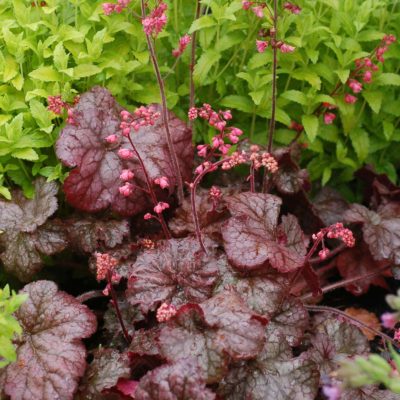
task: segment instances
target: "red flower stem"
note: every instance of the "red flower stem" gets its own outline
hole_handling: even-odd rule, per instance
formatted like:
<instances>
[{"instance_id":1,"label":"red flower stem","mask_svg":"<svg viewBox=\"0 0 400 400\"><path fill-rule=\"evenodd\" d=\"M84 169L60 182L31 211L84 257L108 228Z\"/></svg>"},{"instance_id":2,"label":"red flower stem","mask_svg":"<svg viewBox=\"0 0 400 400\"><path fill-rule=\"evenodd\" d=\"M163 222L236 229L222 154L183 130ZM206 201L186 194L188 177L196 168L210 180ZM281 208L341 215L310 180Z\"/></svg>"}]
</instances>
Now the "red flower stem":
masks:
<instances>
[{"instance_id":1,"label":"red flower stem","mask_svg":"<svg viewBox=\"0 0 400 400\"><path fill-rule=\"evenodd\" d=\"M273 67L272 74L273 72L272 86L272 103L271 118L269 128L268 147L267 149L270 154L272 150L273 138L275 129L276 107L276 100L277 78L277 48L276 44L277 30L277 22L278 18L277 7L277 0L274 0L274 15L272 16L273 24L273 29L271 29L271 41L273 45Z\"/></svg>"},{"instance_id":2,"label":"red flower stem","mask_svg":"<svg viewBox=\"0 0 400 400\"><path fill-rule=\"evenodd\" d=\"M195 94L194 75L194 71L196 59L197 31L193 31L191 39L191 58L189 74L190 74L190 94L189 109L195 107ZM196 0L196 5L195 20L199 19L201 12L201 5L200 0ZM193 129L193 121L189 119L188 123L188 127Z\"/></svg>"},{"instance_id":3,"label":"red flower stem","mask_svg":"<svg viewBox=\"0 0 400 400\"><path fill-rule=\"evenodd\" d=\"M132 140L130 135L129 134L128 139L134 152L135 153L140 165L145 177L146 183L148 188L148 192L155 207L158 203L158 201L155 193L153 189L151 180L150 179L143 161L141 157ZM170 239L171 235L167 225L164 218L162 214L160 214L159 221L162 227L166 239Z\"/></svg>"},{"instance_id":4,"label":"red flower stem","mask_svg":"<svg viewBox=\"0 0 400 400\"><path fill-rule=\"evenodd\" d=\"M327 286L321 289L323 293L327 293L334 290L344 287L348 285L359 281L368 279L381 275L382 273L383 272L391 267L391 265L387 265L387 266L381 268L376 271L367 274L354 277L343 280ZM310 299L312 296L311 292L301 297L301 300L304 301Z\"/></svg>"},{"instance_id":5,"label":"red flower stem","mask_svg":"<svg viewBox=\"0 0 400 400\"><path fill-rule=\"evenodd\" d=\"M184 197L183 184L182 176L177 156L172 139L172 137L169 126L169 122L167 105L164 82L162 78L157 58L152 39L149 34L145 34L152 62L156 76L160 92L161 99L162 113L163 122L165 130L168 147L172 163L173 168L176 174L178 191L178 199L179 203L182 203ZM141 0L141 5L142 19L146 18L145 0Z\"/></svg>"},{"instance_id":6,"label":"red flower stem","mask_svg":"<svg viewBox=\"0 0 400 400\"><path fill-rule=\"evenodd\" d=\"M373 328L356 318L347 314L343 311L330 307L326 306L304 305L304 306L308 311L317 312L324 312L339 315L345 319L352 322L360 327L367 329L383 339L388 341L393 344L397 349L398 347L396 341L389 336Z\"/></svg>"},{"instance_id":7,"label":"red flower stem","mask_svg":"<svg viewBox=\"0 0 400 400\"><path fill-rule=\"evenodd\" d=\"M83 293L76 297L76 300L81 303L83 303L87 301L95 298L104 297L104 295L102 291L100 290L94 290L92 291L91 291Z\"/></svg>"},{"instance_id":8,"label":"red flower stem","mask_svg":"<svg viewBox=\"0 0 400 400\"><path fill-rule=\"evenodd\" d=\"M118 319L124 335L126 341L128 345L131 343L131 338L127 331L120 311L118 302L112 283L112 273L109 269L107 272L107 280L109 285L111 297L112 299L112 303L115 309L116 313Z\"/></svg>"},{"instance_id":9,"label":"red flower stem","mask_svg":"<svg viewBox=\"0 0 400 400\"><path fill-rule=\"evenodd\" d=\"M255 171L254 164L252 161L250 168L250 189L251 193L255 193Z\"/></svg>"},{"instance_id":10,"label":"red flower stem","mask_svg":"<svg viewBox=\"0 0 400 400\"><path fill-rule=\"evenodd\" d=\"M314 257L309 259L309 262L312 264L317 264L323 262L321 261L326 261L331 258L332 258L342 251L348 247L342 243L334 249L329 251L329 252L325 259L323 260L322 260L318 257Z\"/></svg>"},{"instance_id":11,"label":"red flower stem","mask_svg":"<svg viewBox=\"0 0 400 400\"><path fill-rule=\"evenodd\" d=\"M190 185L191 193L191 203L192 213L196 236L199 242L201 248L204 253L207 254L207 251L205 247L201 232L201 228L197 212L195 198L196 200L196 190L198 185L206 174L213 171L225 162L227 162L232 158L229 157L216 162L209 168L200 173Z\"/></svg>"}]
</instances>

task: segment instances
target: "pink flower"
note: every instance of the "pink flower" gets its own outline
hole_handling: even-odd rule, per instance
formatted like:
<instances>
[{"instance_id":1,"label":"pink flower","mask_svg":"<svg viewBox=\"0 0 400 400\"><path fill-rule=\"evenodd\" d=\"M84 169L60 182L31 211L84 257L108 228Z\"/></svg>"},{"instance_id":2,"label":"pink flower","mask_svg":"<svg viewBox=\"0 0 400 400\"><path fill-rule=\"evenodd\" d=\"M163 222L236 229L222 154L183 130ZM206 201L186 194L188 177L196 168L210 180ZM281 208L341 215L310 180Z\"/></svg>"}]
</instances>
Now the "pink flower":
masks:
<instances>
[{"instance_id":1,"label":"pink flower","mask_svg":"<svg viewBox=\"0 0 400 400\"><path fill-rule=\"evenodd\" d=\"M162 189L168 188L170 186L169 181L167 177L164 176L160 178L157 178L154 180L155 184L159 185Z\"/></svg>"},{"instance_id":2,"label":"pink flower","mask_svg":"<svg viewBox=\"0 0 400 400\"><path fill-rule=\"evenodd\" d=\"M340 387L336 386L323 386L322 391L325 396L326 396L327 400L340 400L341 395L341 391Z\"/></svg>"},{"instance_id":3,"label":"pink flower","mask_svg":"<svg viewBox=\"0 0 400 400\"><path fill-rule=\"evenodd\" d=\"M382 326L388 329L394 329L397 323L397 315L394 313L386 312L381 315Z\"/></svg>"},{"instance_id":4,"label":"pink flower","mask_svg":"<svg viewBox=\"0 0 400 400\"><path fill-rule=\"evenodd\" d=\"M118 261L117 260L106 253L95 253L97 274L96 279L99 281L106 279L108 271L112 272L117 265L118 265Z\"/></svg>"},{"instance_id":5,"label":"pink flower","mask_svg":"<svg viewBox=\"0 0 400 400\"><path fill-rule=\"evenodd\" d=\"M108 136L105 139L106 142L110 144L116 143L118 139L117 135L113 134Z\"/></svg>"},{"instance_id":6,"label":"pink flower","mask_svg":"<svg viewBox=\"0 0 400 400\"><path fill-rule=\"evenodd\" d=\"M285 4L284 2L283 8L289 11L294 14L299 14L301 12L301 8L293 3L287 2Z\"/></svg>"},{"instance_id":7,"label":"pink flower","mask_svg":"<svg viewBox=\"0 0 400 400\"><path fill-rule=\"evenodd\" d=\"M221 189L215 186L212 186L209 191L209 195L212 199L216 200L221 198L222 197L222 193Z\"/></svg>"},{"instance_id":8,"label":"pink flower","mask_svg":"<svg viewBox=\"0 0 400 400\"><path fill-rule=\"evenodd\" d=\"M239 142L239 138L231 132L232 133L229 133L228 137L230 141L234 144L235 144Z\"/></svg>"},{"instance_id":9,"label":"pink flower","mask_svg":"<svg viewBox=\"0 0 400 400\"><path fill-rule=\"evenodd\" d=\"M267 153L263 153L262 156L261 164L271 173L274 173L278 171L278 164L276 160L271 154Z\"/></svg>"},{"instance_id":10,"label":"pink flower","mask_svg":"<svg viewBox=\"0 0 400 400\"><path fill-rule=\"evenodd\" d=\"M128 197L132 194L134 187L135 186L128 182L127 182L121 187L119 187L119 192L122 196L127 197Z\"/></svg>"},{"instance_id":11,"label":"pink flower","mask_svg":"<svg viewBox=\"0 0 400 400\"><path fill-rule=\"evenodd\" d=\"M242 7L244 10L248 10L251 7L252 3L251 1L242 0Z\"/></svg>"},{"instance_id":12,"label":"pink flower","mask_svg":"<svg viewBox=\"0 0 400 400\"><path fill-rule=\"evenodd\" d=\"M354 93L358 93L362 91L362 84L356 80L352 79L350 79L348 83L348 85L353 92Z\"/></svg>"},{"instance_id":13,"label":"pink flower","mask_svg":"<svg viewBox=\"0 0 400 400\"><path fill-rule=\"evenodd\" d=\"M156 36L162 31L165 26L167 22L167 17L165 13L167 9L166 3L160 2L158 6L154 9L148 17L143 19L142 22L143 28L146 35L152 35Z\"/></svg>"},{"instance_id":14,"label":"pink flower","mask_svg":"<svg viewBox=\"0 0 400 400\"><path fill-rule=\"evenodd\" d=\"M121 148L123 149L118 150L118 155L121 159L128 160L133 158L134 157L134 153L130 150L125 148Z\"/></svg>"},{"instance_id":15,"label":"pink flower","mask_svg":"<svg viewBox=\"0 0 400 400\"><path fill-rule=\"evenodd\" d=\"M385 35L383 38L383 42L384 40L386 44L389 45L396 41L396 37L392 34L388 34L390 35Z\"/></svg>"},{"instance_id":16,"label":"pink flower","mask_svg":"<svg viewBox=\"0 0 400 400\"><path fill-rule=\"evenodd\" d=\"M344 227L342 223L337 223L327 228L327 237L330 238L340 239L347 247L354 247L355 243L355 240L352 231Z\"/></svg>"},{"instance_id":17,"label":"pink flower","mask_svg":"<svg viewBox=\"0 0 400 400\"><path fill-rule=\"evenodd\" d=\"M224 144L224 141L220 138L222 137L217 136L214 136L212 139L212 147L215 149Z\"/></svg>"},{"instance_id":18,"label":"pink flower","mask_svg":"<svg viewBox=\"0 0 400 400\"><path fill-rule=\"evenodd\" d=\"M175 306L171 304L164 303L158 308L156 316L158 322L165 322L172 318L172 317L176 315L177 311Z\"/></svg>"},{"instance_id":19,"label":"pink flower","mask_svg":"<svg viewBox=\"0 0 400 400\"><path fill-rule=\"evenodd\" d=\"M285 43L283 43L280 47L280 51L283 53L291 53L295 51L295 47Z\"/></svg>"},{"instance_id":20,"label":"pink flower","mask_svg":"<svg viewBox=\"0 0 400 400\"><path fill-rule=\"evenodd\" d=\"M191 36L187 34L182 37L181 37L179 41L179 45L177 49L175 49L172 51L172 55L175 57L179 57L183 53L190 42L191 40Z\"/></svg>"},{"instance_id":21,"label":"pink flower","mask_svg":"<svg viewBox=\"0 0 400 400\"><path fill-rule=\"evenodd\" d=\"M264 6L260 5L262 6L257 6L252 8L252 10L257 17L259 18L263 18L264 16L264 11L263 13Z\"/></svg>"},{"instance_id":22,"label":"pink flower","mask_svg":"<svg viewBox=\"0 0 400 400\"><path fill-rule=\"evenodd\" d=\"M235 127L232 127L231 130L230 134L231 133L233 135L237 136L241 136L243 133L244 132L240 129Z\"/></svg>"},{"instance_id":23,"label":"pink flower","mask_svg":"<svg viewBox=\"0 0 400 400\"><path fill-rule=\"evenodd\" d=\"M366 72L365 70L363 77L363 81L366 83L370 83L372 80L372 72L367 70Z\"/></svg>"},{"instance_id":24,"label":"pink flower","mask_svg":"<svg viewBox=\"0 0 400 400\"><path fill-rule=\"evenodd\" d=\"M228 152L231 146L230 144L222 144L219 148L219 149L223 155L226 155Z\"/></svg>"},{"instance_id":25,"label":"pink flower","mask_svg":"<svg viewBox=\"0 0 400 400\"><path fill-rule=\"evenodd\" d=\"M336 119L336 115L332 113L328 112L324 114L324 122L327 126L328 125L332 124L335 119Z\"/></svg>"},{"instance_id":26,"label":"pink flower","mask_svg":"<svg viewBox=\"0 0 400 400\"><path fill-rule=\"evenodd\" d=\"M399 329L395 331L394 338L396 341L400 341L400 329Z\"/></svg>"},{"instance_id":27,"label":"pink flower","mask_svg":"<svg viewBox=\"0 0 400 400\"><path fill-rule=\"evenodd\" d=\"M170 207L168 203L163 202L159 202L154 208L154 212L158 214L161 214L164 210L169 208Z\"/></svg>"},{"instance_id":28,"label":"pink flower","mask_svg":"<svg viewBox=\"0 0 400 400\"><path fill-rule=\"evenodd\" d=\"M329 250L326 248L324 249L323 249L318 253L319 257L320 260L322 261L326 259L329 254Z\"/></svg>"},{"instance_id":29,"label":"pink flower","mask_svg":"<svg viewBox=\"0 0 400 400\"><path fill-rule=\"evenodd\" d=\"M193 107L191 108L190 108L188 112L188 116L189 120L193 120L197 118L198 116L198 112L197 108Z\"/></svg>"},{"instance_id":30,"label":"pink flower","mask_svg":"<svg viewBox=\"0 0 400 400\"><path fill-rule=\"evenodd\" d=\"M115 5L111 3L103 3L102 6L104 14L107 16L111 15L114 11L115 9Z\"/></svg>"},{"instance_id":31,"label":"pink flower","mask_svg":"<svg viewBox=\"0 0 400 400\"><path fill-rule=\"evenodd\" d=\"M256 44L257 50L260 54L261 53L265 52L266 48L267 48L269 43L266 41L256 40Z\"/></svg>"},{"instance_id":32,"label":"pink flower","mask_svg":"<svg viewBox=\"0 0 400 400\"><path fill-rule=\"evenodd\" d=\"M225 110L227 111L222 111L221 113L224 119L227 120L231 120L232 118L232 114L230 110Z\"/></svg>"},{"instance_id":33,"label":"pink flower","mask_svg":"<svg viewBox=\"0 0 400 400\"><path fill-rule=\"evenodd\" d=\"M350 94L345 94L344 101L349 104L353 104L357 101L357 97L354 96Z\"/></svg>"},{"instance_id":34,"label":"pink flower","mask_svg":"<svg viewBox=\"0 0 400 400\"><path fill-rule=\"evenodd\" d=\"M123 181L129 181L133 179L134 177L134 173L131 171L127 169L123 169L120 175L120 179Z\"/></svg>"},{"instance_id":35,"label":"pink flower","mask_svg":"<svg viewBox=\"0 0 400 400\"><path fill-rule=\"evenodd\" d=\"M153 215L149 213L146 213L144 216L144 220L149 220L153 218Z\"/></svg>"},{"instance_id":36,"label":"pink flower","mask_svg":"<svg viewBox=\"0 0 400 400\"><path fill-rule=\"evenodd\" d=\"M61 115L63 112L64 108L68 107L67 103L65 103L60 95L56 96L48 96L47 100L48 104L48 110L53 112L53 113L57 115Z\"/></svg>"},{"instance_id":37,"label":"pink flower","mask_svg":"<svg viewBox=\"0 0 400 400\"><path fill-rule=\"evenodd\" d=\"M197 146L198 154L201 157L206 157L207 155L208 146L206 145L199 145Z\"/></svg>"}]
</instances>

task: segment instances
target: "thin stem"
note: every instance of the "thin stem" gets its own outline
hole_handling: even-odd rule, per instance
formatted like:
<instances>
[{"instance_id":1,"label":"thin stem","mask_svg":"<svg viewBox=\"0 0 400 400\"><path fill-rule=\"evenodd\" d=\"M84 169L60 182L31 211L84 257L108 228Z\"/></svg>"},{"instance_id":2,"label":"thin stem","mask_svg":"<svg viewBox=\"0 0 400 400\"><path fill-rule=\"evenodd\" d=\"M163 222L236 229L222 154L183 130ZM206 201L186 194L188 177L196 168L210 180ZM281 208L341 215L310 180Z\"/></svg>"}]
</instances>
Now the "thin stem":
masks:
<instances>
[{"instance_id":1,"label":"thin stem","mask_svg":"<svg viewBox=\"0 0 400 400\"><path fill-rule=\"evenodd\" d=\"M152 183L148 174L147 170L141 157L132 140L130 135L129 134L128 139L132 148L135 153L140 165L145 177L145 180L148 188L148 192L150 196L154 206L156 206L158 202L157 198L152 186ZM167 225L164 218L162 214L159 215L159 220L163 230L166 239L170 239L171 235Z\"/></svg>"},{"instance_id":2,"label":"thin stem","mask_svg":"<svg viewBox=\"0 0 400 400\"><path fill-rule=\"evenodd\" d=\"M190 94L189 109L195 107L195 92L194 75L194 71L196 59L197 31L192 32L191 45L191 54L190 71L189 69L190 77ZM200 0L196 0L196 5L195 20L199 19L201 12L201 7ZM189 128L193 129L193 120L189 119L188 124Z\"/></svg>"},{"instance_id":3,"label":"thin stem","mask_svg":"<svg viewBox=\"0 0 400 400\"><path fill-rule=\"evenodd\" d=\"M273 65L272 96L272 104L271 117L269 129L268 146L268 150L269 154L272 151L273 137L275 129L276 107L276 100L277 78L277 48L276 44L277 32L277 22L278 18L277 7L277 0L274 0L274 14L272 18L273 20L273 28L271 31L271 41L273 45Z\"/></svg>"},{"instance_id":4,"label":"thin stem","mask_svg":"<svg viewBox=\"0 0 400 400\"><path fill-rule=\"evenodd\" d=\"M81 303L83 303L87 301L95 298L104 297L104 295L102 291L100 290L95 290L87 292L86 292L76 297L76 300Z\"/></svg>"},{"instance_id":5,"label":"thin stem","mask_svg":"<svg viewBox=\"0 0 400 400\"><path fill-rule=\"evenodd\" d=\"M250 168L250 189L251 193L255 193L255 171L254 164L252 161Z\"/></svg>"},{"instance_id":6,"label":"thin stem","mask_svg":"<svg viewBox=\"0 0 400 400\"><path fill-rule=\"evenodd\" d=\"M175 151L169 126L168 117L168 113L164 82L162 78L153 43L149 34L145 34L152 62L155 72L160 92L161 100L162 104L162 115L166 136L168 147L169 150L173 168L176 174L177 179L178 195L178 199L181 204L184 198L183 183L182 176L176 152ZM145 0L141 0L141 5L142 19L146 18Z\"/></svg>"},{"instance_id":7,"label":"thin stem","mask_svg":"<svg viewBox=\"0 0 400 400\"><path fill-rule=\"evenodd\" d=\"M316 257L310 258L309 262L312 264L317 264L323 262L321 261L326 261L332 258L342 251L348 247L342 243L334 249L332 250L330 250L328 254L324 260L321 260L320 257Z\"/></svg>"},{"instance_id":8,"label":"thin stem","mask_svg":"<svg viewBox=\"0 0 400 400\"><path fill-rule=\"evenodd\" d=\"M398 346L394 339L387 335L373 328L361 321L354 317L347 314L343 311L331 307L325 306L317 306L303 305L308 310L314 312L323 312L332 313L340 316L352 322L356 325L360 326L373 332L376 336L380 336L381 338L390 342L397 348Z\"/></svg>"},{"instance_id":9,"label":"thin stem","mask_svg":"<svg viewBox=\"0 0 400 400\"><path fill-rule=\"evenodd\" d=\"M382 273L383 272L391 267L392 266L388 265L386 266L381 268L376 271L367 274L354 277L343 280L327 286L321 289L323 294L327 293L332 291L360 281L370 279L377 276L381 275ZM311 292L301 297L301 300L304 301L310 299L312 296Z\"/></svg>"},{"instance_id":10,"label":"thin stem","mask_svg":"<svg viewBox=\"0 0 400 400\"><path fill-rule=\"evenodd\" d=\"M113 305L115 309L116 313L118 319L124 335L126 341L128 345L130 344L131 340L131 338L126 329L119 307L118 300L113 287L112 282L112 273L109 269L107 272L107 278L109 286Z\"/></svg>"}]
</instances>

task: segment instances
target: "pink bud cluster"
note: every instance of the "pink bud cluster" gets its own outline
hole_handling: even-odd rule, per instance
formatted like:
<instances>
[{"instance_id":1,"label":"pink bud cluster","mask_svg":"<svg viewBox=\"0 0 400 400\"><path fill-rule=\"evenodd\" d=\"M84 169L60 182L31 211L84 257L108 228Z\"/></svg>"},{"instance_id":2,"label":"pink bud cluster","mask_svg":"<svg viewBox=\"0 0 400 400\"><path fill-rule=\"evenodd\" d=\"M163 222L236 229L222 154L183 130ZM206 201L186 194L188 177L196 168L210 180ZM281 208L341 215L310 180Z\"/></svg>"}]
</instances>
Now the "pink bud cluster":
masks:
<instances>
[{"instance_id":1,"label":"pink bud cluster","mask_svg":"<svg viewBox=\"0 0 400 400\"><path fill-rule=\"evenodd\" d=\"M205 161L196 168L195 171L196 174L200 174L204 171L206 171L211 172L216 170L217 168L213 166L213 165L211 162L207 161Z\"/></svg>"},{"instance_id":2,"label":"pink bud cluster","mask_svg":"<svg viewBox=\"0 0 400 400\"><path fill-rule=\"evenodd\" d=\"M322 393L326 396L327 400L340 400L342 394L342 390L339 386L335 385L324 385L322 388Z\"/></svg>"},{"instance_id":3,"label":"pink bud cluster","mask_svg":"<svg viewBox=\"0 0 400 400\"><path fill-rule=\"evenodd\" d=\"M338 239L342 241L347 247L354 247L355 243L355 239L353 235L352 231L344 227L342 223L337 223L325 228L324 228L317 233L312 235L312 239L316 242L322 242L322 249L319 253L319 257L321 260L325 260L329 254L329 250L325 247L324 238L325 237L332 239Z\"/></svg>"},{"instance_id":4,"label":"pink bud cluster","mask_svg":"<svg viewBox=\"0 0 400 400\"><path fill-rule=\"evenodd\" d=\"M259 146L252 146L251 150L252 152L250 156L250 160L253 164L254 169L257 170L264 166L269 172L274 173L278 171L278 163L274 157L269 153L265 152L259 153Z\"/></svg>"},{"instance_id":5,"label":"pink bud cluster","mask_svg":"<svg viewBox=\"0 0 400 400\"><path fill-rule=\"evenodd\" d=\"M223 155L227 154L232 145L239 142L239 137L243 134L242 130L236 127L227 127L227 122L233 118L230 110L221 111L215 112L210 105L206 103L201 107L197 108L194 107L189 110L188 115L189 119L193 120L197 118L201 118L208 121L209 125L217 129L220 132L212 138L212 145L201 145L197 146L198 154L201 157L206 157L210 155L214 155L217 150ZM231 143L225 143L226 140Z\"/></svg>"},{"instance_id":6,"label":"pink bud cluster","mask_svg":"<svg viewBox=\"0 0 400 400\"><path fill-rule=\"evenodd\" d=\"M162 212L170 207L168 203L163 202L159 202L154 208L154 212L157 214L162 214Z\"/></svg>"},{"instance_id":7,"label":"pink bud cluster","mask_svg":"<svg viewBox=\"0 0 400 400\"><path fill-rule=\"evenodd\" d=\"M104 14L108 16L112 14L113 13L122 13L123 10L127 8L131 0L118 0L116 4L112 3L103 3L102 7L103 9Z\"/></svg>"},{"instance_id":8,"label":"pink bud cluster","mask_svg":"<svg viewBox=\"0 0 400 400\"><path fill-rule=\"evenodd\" d=\"M173 50L172 53L173 56L177 58L181 56L191 41L191 39L190 35L187 34L185 35L179 39L179 44L178 48Z\"/></svg>"},{"instance_id":9,"label":"pink bud cluster","mask_svg":"<svg viewBox=\"0 0 400 400\"><path fill-rule=\"evenodd\" d=\"M395 327L399 320L399 316L398 313L394 313L386 312L381 315L381 319L383 327L384 327L391 330L396 328Z\"/></svg>"},{"instance_id":10,"label":"pink bud cluster","mask_svg":"<svg viewBox=\"0 0 400 400\"><path fill-rule=\"evenodd\" d=\"M301 10L302 9L298 6L290 2L285 2L283 6L284 9L292 13L297 15L300 14Z\"/></svg>"},{"instance_id":11,"label":"pink bud cluster","mask_svg":"<svg viewBox=\"0 0 400 400\"><path fill-rule=\"evenodd\" d=\"M115 282L119 282L120 277L115 273L114 268L118 265L118 261L107 253L95 253L96 261L96 268L97 272L96 277L97 281L106 280L108 272L111 272L114 278Z\"/></svg>"},{"instance_id":12,"label":"pink bud cluster","mask_svg":"<svg viewBox=\"0 0 400 400\"><path fill-rule=\"evenodd\" d=\"M53 112L54 114L58 115L62 115L63 111L69 107L67 103L63 101L61 95L56 95L58 96L48 96L47 100L48 104L48 110Z\"/></svg>"},{"instance_id":13,"label":"pink bud cluster","mask_svg":"<svg viewBox=\"0 0 400 400\"><path fill-rule=\"evenodd\" d=\"M218 200L222 198L222 193L221 189L216 186L212 186L209 191L209 195L211 199L213 199Z\"/></svg>"},{"instance_id":14,"label":"pink bud cluster","mask_svg":"<svg viewBox=\"0 0 400 400\"><path fill-rule=\"evenodd\" d=\"M158 309L156 315L157 321L160 322L166 322L176 315L177 311L175 306L171 304L163 303Z\"/></svg>"},{"instance_id":15,"label":"pink bud cluster","mask_svg":"<svg viewBox=\"0 0 400 400\"><path fill-rule=\"evenodd\" d=\"M246 153L244 151L240 152L233 152L229 160L223 163L221 167L224 170L228 170L233 168L237 166L238 165L243 164L247 162L247 157Z\"/></svg>"},{"instance_id":16,"label":"pink bud cluster","mask_svg":"<svg viewBox=\"0 0 400 400\"><path fill-rule=\"evenodd\" d=\"M158 118L161 116L160 112L157 112L155 107L150 105L151 106L142 106L136 109L133 113L129 113L128 111L124 110L120 113L122 120L120 127L122 131L122 136L128 137L132 128L137 133L141 127L149 126L153 126Z\"/></svg>"},{"instance_id":17,"label":"pink bud cluster","mask_svg":"<svg viewBox=\"0 0 400 400\"><path fill-rule=\"evenodd\" d=\"M168 188L170 186L168 178L164 176L163 176L159 178L156 178L154 181L155 184L160 186L163 189Z\"/></svg>"},{"instance_id":18,"label":"pink bud cluster","mask_svg":"<svg viewBox=\"0 0 400 400\"><path fill-rule=\"evenodd\" d=\"M142 22L143 28L146 35L152 35L156 37L164 28L167 22L166 11L168 7L166 3L161 0L157 7L151 12L149 16L143 19Z\"/></svg>"},{"instance_id":19,"label":"pink bud cluster","mask_svg":"<svg viewBox=\"0 0 400 400\"><path fill-rule=\"evenodd\" d=\"M260 53L264 53L267 48L270 42L261 40L256 40L256 47L258 52Z\"/></svg>"}]
</instances>

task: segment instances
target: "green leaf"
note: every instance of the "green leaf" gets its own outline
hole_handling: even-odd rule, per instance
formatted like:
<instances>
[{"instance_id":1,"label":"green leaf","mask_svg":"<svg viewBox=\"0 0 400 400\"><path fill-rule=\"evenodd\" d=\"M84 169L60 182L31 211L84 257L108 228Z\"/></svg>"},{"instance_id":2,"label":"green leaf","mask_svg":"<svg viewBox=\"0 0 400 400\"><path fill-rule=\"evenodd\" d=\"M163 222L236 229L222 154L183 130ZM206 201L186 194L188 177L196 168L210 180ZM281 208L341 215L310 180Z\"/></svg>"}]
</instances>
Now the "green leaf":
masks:
<instances>
[{"instance_id":1,"label":"green leaf","mask_svg":"<svg viewBox=\"0 0 400 400\"><path fill-rule=\"evenodd\" d=\"M336 70L335 72L338 76L341 82L341 83L345 84L347 81L349 77L350 71L351 70L347 69L345 70Z\"/></svg>"},{"instance_id":2,"label":"green leaf","mask_svg":"<svg viewBox=\"0 0 400 400\"><path fill-rule=\"evenodd\" d=\"M17 75L18 71L18 65L12 56L8 56L4 58L6 59L5 60L3 72L3 81L6 82L10 81L12 79Z\"/></svg>"},{"instance_id":3,"label":"green leaf","mask_svg":"<svg viewBox=\"0 0 400 400\"><path fill-rule=\"evenodd\" d=\"M384 122L383 120L383 132L386 139L388 141L392 138L394 131L394 127L393 123L385 120Z\"/></svg>"},{"instance_id":4,"label":"green leaf","mask_svg":"<svg viewBox=\"0 0 400 400\"><path fill-rule=\"evenodd\" d=\"M210 27L215 26L217 22L214 18L208 15L205 15L194 21L191 26L188 33L191 34L196 31Z\"/></svg>"},{"instance_id":5,"label":"green leaf","mask_svg":"<svg viewBox=\"0 0 400 400\"><path fill-rule=\"evenodd\" d=\"M200 83L204 83L208 73L215 63L217 63L221 57L220 53L213 49L208 49L202 54L197 63L195 67L194 74L194 78L195 82Z\"/></svg>"},{"instance_id":6,"label":"green leaf","mask_svg":"<svg viewBox=\"0 0 400 400\"><path fill-rule=\"evenodd\" d=\"M7 200L11 200L11 194L8 188L4 187L5 186L0 186L0 195L1 195L7 199Z\"/></svg>"},{"instance_id":7,"label":"green leaf","mask_svg":"<svg viewBox=\"0 0 400 400\"><path fill-rule=\"evenodd\" d=\"M292 72L291 75L294 79L307 82L312 86L319 90L320 90L321 84L321 80L319 76L316 73L309 70L303 69L299 69Z\"/></svg>"},{"instance_id":8,"label":"green leaf","mask_svg":"<svg viewBox=\"0 0 400 400\"><path fill-rule=\"evenodd\" d=\"M51 133L53 126L51 116L49 112L45 106L39 101L35 99L34 99L29 102L30 107L30 110L33 117L36 121L38 125L41 129L42 130L47 133Z\"/></svg>"},{"instance_id":9,"label":"green leaf","mask_svg":"<svg viewBox=\"0 0 400 400\"><path fill-rule=\"evenodd\" d=\"M319 122L318 118L314 115L303 115L302 119L302 123L304 127L307 136L310 141L313 142L318 134Z\"/></svg>"},{"instance_id":10,"label":"green leaf","mask_svg":"<svg viewBox=\"0 0 400 400\"><path fill-rule=\"evenodd\" d=\"M378 85L389 85L400 86L400 76L399 74L391 73L383 73L375 79L374 83Z\"/></svg>"},{"instance_id":11,"label":"green leaf","mask_svg":"<svg viewBox=\"0 0 400 400\"><path fill-rule=\"evenodd\" d=\"M353 129L350 133L350 138L355 151L360 162L364 162L368 155L369 151L369 136L367 132L363 129L361 128L356 128L358 129Z\"/></svg>"},{"instance_id":12,"label":"green leaf","mask_svg":"<svg viewBox=\"0 0 400 400\"><path fill-rule=\"evenodd\" d=\"M282 97L291 101L298 103L302 105L306 105L308 101L306 95L300 91L296 90L289 90L282 93L281 96Z\"/></svg>"},{"instance_id":13,"label":"green leaf","mask_svg":"<svg viewBox=\"0 0 400 400\"><path fill-rule=\"evenodd\" d=\"M367 102L368 104L375 113L379 113L382 103L383 96L383 92L379 91L373 91L375 92L369 91L363 91L363 96Z\"/></svg>"},{"instance_id":14,"label":"green leaf","mask_svg":"<svg viewBox=\"0 0 400 400\"><path fill-rule=\"evenodd\" d=\"M56 45L56 46L53 52L53 58L55 67L59 70L67 69L68 65L69 55L66 53L62 43L61 42Z\"/></svg>"},{"instance_id":15,"label":"green leaf","mask_svg":"<svg viewBox=\"0 0 400 400\"><path fill-rule=\"evenodd\" d=\"M254 107L253 103L249 98L245 96L235 95L229 95L222 99L220 103L223 107L236 109L240 111L248 113L252 113L254 109Z\"/></svg>"},{"instance_id":16,"label":"green leaf","mask_svg":"<svg viewBox=\"0 0 400 400\"><path fill-rule=\"evenodd\" d=\"M74 68L74 76L75 78L79 78L88 77L97 74L101 72L101 70L98 66L91 64L81 64Z\"/></svg>"},{"instance_id":17,"label":"green leaf","mask_svg":"<svg viewBox=\"0 0 400 400\"><path fill-rule=\"evenodd\" d=\"M39 159L39 157L35 150L34 150L30 148L25 148L27 149L23 149L12 152L11 155L16 158L31 161L35 161Z\"/></svg>"},{"instance_id":18,"label":"green leaf","mask_svg":"<svg viewBox=\"0 0 400 400\"><path fill-rule=\"evenodd\" d=\"M61 80L60 75L53 67L49 66L43 66L29 73L29 76L33 79L46 82L54 82L59 81Z\"/></svg>"}]
</instances>

